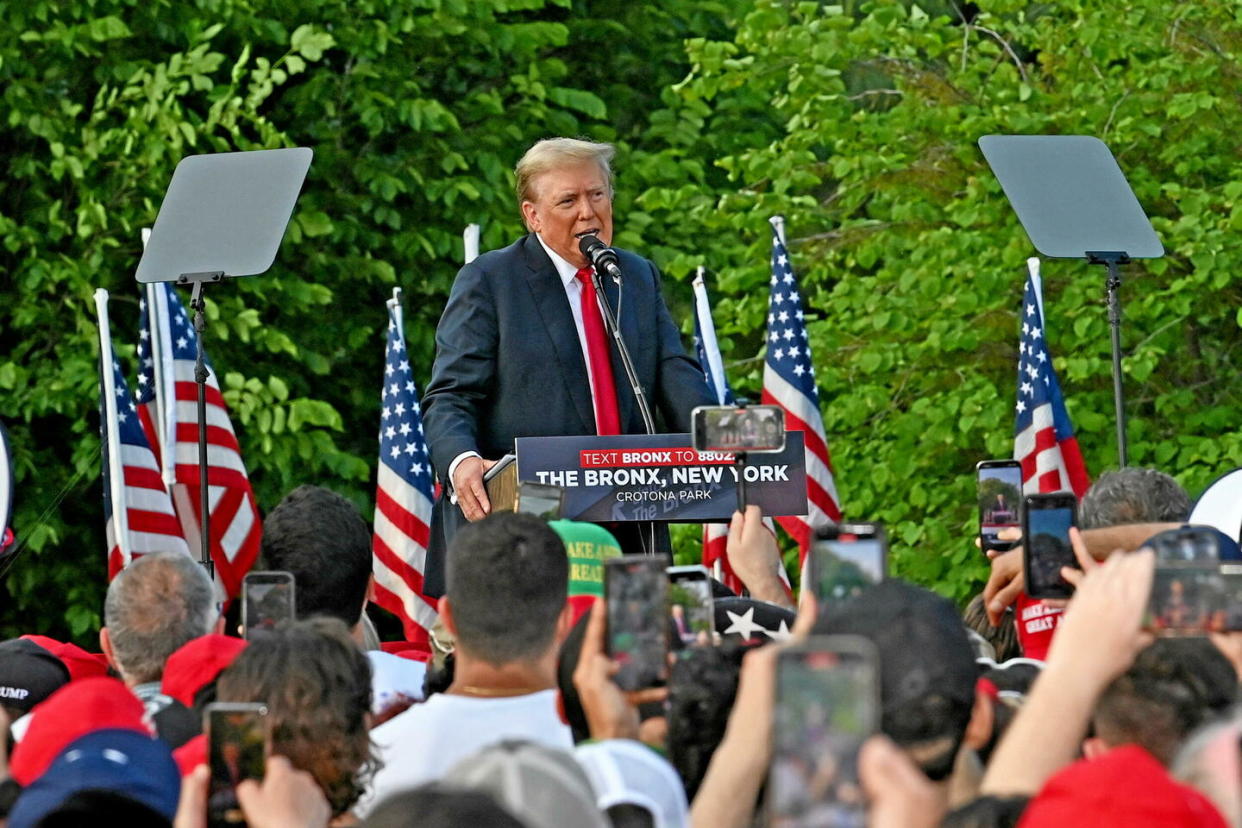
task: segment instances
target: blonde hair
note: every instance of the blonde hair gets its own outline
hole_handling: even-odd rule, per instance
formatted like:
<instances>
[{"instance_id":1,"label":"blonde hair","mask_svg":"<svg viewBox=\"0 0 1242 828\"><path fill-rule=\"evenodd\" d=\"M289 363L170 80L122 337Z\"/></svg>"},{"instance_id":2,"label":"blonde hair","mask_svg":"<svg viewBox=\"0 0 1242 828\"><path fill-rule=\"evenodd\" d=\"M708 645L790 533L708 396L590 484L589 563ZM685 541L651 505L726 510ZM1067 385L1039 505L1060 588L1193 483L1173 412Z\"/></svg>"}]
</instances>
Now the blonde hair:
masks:
<instances>
[{"instance_id":1,"label":"blonde hair","mask_svg":"<svg viewBox=\"0 0 1242 828\"><path fill-rule=\"evenodd\" d=\"M615 153L614 145L569 138L560 137L541 140L528 149L515 167L516 192L519 209L524 202L535 200L532 181L540 175L554 169L590 161L597 163L607 179L611 195L613 179L610 163Z\"/></svg>"}]
</instances>

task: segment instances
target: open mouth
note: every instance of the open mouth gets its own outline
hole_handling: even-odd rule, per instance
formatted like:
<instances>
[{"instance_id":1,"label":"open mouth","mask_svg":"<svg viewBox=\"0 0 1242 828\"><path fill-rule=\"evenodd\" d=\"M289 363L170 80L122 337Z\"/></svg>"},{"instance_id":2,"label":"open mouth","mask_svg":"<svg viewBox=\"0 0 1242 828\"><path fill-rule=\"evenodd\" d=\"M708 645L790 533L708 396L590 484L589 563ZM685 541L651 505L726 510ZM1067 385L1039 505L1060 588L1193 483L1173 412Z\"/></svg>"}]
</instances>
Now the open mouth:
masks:
<instances>
[{"instance_id":1,"label":"open mouth","mask_svg":"<svg viewBox=\"0 0 1242 828\"><path fill-rule=\"evenodd\" d=\"M575 238L579 239L579 240L587 236L596 236L599 234L599 230L597 228L594 228L575 234Z\"/></svg>"}]
</instances>

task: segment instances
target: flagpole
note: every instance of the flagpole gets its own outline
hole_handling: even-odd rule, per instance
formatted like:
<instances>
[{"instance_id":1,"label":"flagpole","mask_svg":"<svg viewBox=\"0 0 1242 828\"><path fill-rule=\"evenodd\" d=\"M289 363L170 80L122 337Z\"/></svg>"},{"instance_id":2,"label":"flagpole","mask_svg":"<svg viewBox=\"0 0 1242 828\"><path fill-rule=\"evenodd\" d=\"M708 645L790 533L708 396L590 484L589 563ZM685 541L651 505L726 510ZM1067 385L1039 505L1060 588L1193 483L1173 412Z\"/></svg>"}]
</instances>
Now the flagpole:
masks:
<instances>
[{"instance_id":1,"label":"flagpole","mask_svg":"<svg viewBox=\"0 0 1242 828\"><path fill-rule=\"evenodd\" d=\"M162 478L170 494L175 483L175 423L174 410L169 406L175 406L175 389L168 389L165 384L172 375L171 365L167 363L171 355L166 336L167 307L163 299L162 285L158 283L147 283L144 287L147 310L148 327L156 417L153 432L160 445L153 446L159 453ZM140 230L144 251L151 235L151 229L145 227Z\"/></svg>"},{"instance_id":2,"label":"flagpole","mask_svg":"<svg viewBox=\"0 0 1242 828\"><path fill-rule=\"evenodd\" d=\"M476 223L472 223L467 225L463 232L464 252L464 262L468 264L478 257L479 253L480 239L480 225Z\"/></svg>"},{"instance_id":3,"label":"flagpole","mask_svg":"<svg viewBox=\"0 0 1242 828\"><path fill-rule=\"evenodd\" d=\"M785 232L785 218L780 215L774 215L769 220L779 238L782 246L788 248Z\"/></svg>"},{"instance_id":4,"label":"flagpole","mask_svg":"<svg viewBox=\"0 0 1242 828\"><path fill-rule=\"evenodd\" d=\"M117 414L114 358L110 334L107 290L100 288L95 291L94 296L99 326L101 371L101 381L103 389L106 444L103 448L109 459L109 480L105 482L111 493L112 511L117 543L122 559L126 565L132 558L128 528L128 510L124 487L124 466L121 456Z\"/></svg>"},{"instance_id":5,"label":"flagpole","mask_svg":"<svg viewBox=\"0 0 1242 828\"><path fill-rule=\"evenodd\" d=\"M1045 336L1048 328L1047 320L1044 309L1042 293L1041 264L1041 260L1037 257L1029 257L1027 260L1028 272L1032 280L1035 292L1040 317L1043 321Z\"/></svg>"},{"instance_id":6,"label":"flagpole","mask_svg":"<svg viewBox=\"0 0 1242 828\"><path fill-rule=\"evenodd\" d=\"M392 315L400 333L404 339L403 325L402 289L399 287L393 287L393 297L386 301L386 305Z\"/></svg>"}]
</instances>

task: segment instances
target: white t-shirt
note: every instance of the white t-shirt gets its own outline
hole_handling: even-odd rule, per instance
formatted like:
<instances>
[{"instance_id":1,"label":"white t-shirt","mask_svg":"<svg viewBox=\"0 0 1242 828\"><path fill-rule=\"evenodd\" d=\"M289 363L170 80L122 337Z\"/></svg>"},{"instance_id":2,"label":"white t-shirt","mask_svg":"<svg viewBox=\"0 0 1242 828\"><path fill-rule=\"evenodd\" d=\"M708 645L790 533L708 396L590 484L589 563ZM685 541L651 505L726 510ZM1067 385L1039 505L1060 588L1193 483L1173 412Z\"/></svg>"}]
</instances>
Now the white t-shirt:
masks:
<instances>
[{"instance_id":1,"label":"white t-shirt","mask_svg":"<svg viewBox=\"0 0 1242 828\"><path fill-rule=\"evenodd\" d=\"M509 739L521 739L556 748L573 750L572 732L561 720L557 710L557 691L551 689L527 695L498 698L484 698L438 693L370 732L383 766L372 781L368 791L354 807L353 812L364 819L381 801L394 793L439 779L456 763L490 745Z\"/></svg>"}]
</instances>

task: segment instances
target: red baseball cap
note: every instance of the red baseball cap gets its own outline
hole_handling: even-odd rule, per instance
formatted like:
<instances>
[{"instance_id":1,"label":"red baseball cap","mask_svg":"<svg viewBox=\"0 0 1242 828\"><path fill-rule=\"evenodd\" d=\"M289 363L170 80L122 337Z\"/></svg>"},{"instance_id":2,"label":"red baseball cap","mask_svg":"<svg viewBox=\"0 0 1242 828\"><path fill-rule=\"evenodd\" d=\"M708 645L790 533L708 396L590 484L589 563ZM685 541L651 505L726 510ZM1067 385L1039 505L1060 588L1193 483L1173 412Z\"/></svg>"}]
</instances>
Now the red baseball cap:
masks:
<instances>
[{"instance_id":1,"label":"red baseball cap","mask_svg":"<svg viewBox=\"0 0 1242 828\"><path fill-rule=\"evenodd\" d=\"M1054 775L1028 806L1019 824L1019 828L1125 828L1140 825L1160 826L1166 828L1226 828L1226 822L1211 802L1195 789L1175 781L1160 762L1136 745L1124 745L1094 759L1079 760Z\"/></svg>"},{"instance_id":2,"label":"red baseball cap","mask_svg":"<svg viewBox=\"0 0 1242 828\"><path fill-rule=\"evenodd\" d=\"M24 788L41 775L68 744L89 733L105 729L129 729L149 736L154 735L145 720L144 704L119 680L102 676L69 682L32 710L30 722L23 738L14 748L9 767L11 776Z\"/></svg>"},{"instance_id":3,"label":"red baseball cap","mask_svg":"<svg viewBox=\"0 0 1242 828\"><path fill-rule=\"evenodd\" d=\"M42 647L61 660L69 672L71 681L84 678L107 676L109 666L104 654L93 654L74 644L61 642L42 635L23 635L23 639L28 640Z\"/></svg>"},{"instance_id":4,"label":"red baseball cap","mask_svg":"<svg viewBox=\"0 0 1242 828\"><path fill-rule=\"evenodd\" d=\"M242 639L212 633L193 639L174 652L166 661L162 679L161 691L189 708L193 707L194 699L199 690L213 681L247 646L247 642Z\"/></svg>"}]
</instances>

